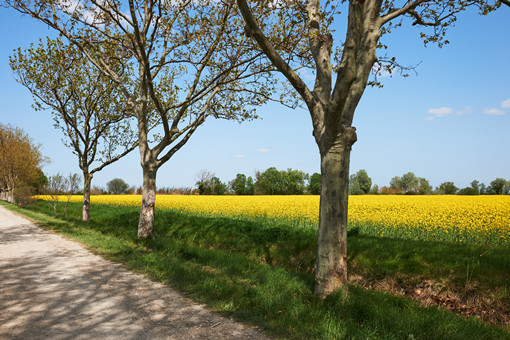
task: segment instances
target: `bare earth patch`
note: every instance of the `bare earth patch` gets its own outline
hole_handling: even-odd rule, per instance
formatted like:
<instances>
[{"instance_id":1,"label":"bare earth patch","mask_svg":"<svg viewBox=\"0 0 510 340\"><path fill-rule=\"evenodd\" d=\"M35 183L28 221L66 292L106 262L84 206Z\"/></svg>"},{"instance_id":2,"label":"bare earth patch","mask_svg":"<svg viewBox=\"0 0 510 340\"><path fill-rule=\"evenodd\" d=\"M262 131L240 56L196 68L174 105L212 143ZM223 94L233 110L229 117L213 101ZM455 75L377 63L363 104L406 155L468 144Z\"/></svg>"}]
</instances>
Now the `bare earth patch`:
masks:
<instances>
[{"instance_id":1,"label":"bare earth patch","mask_svg":"<svg viewBox=\"0 0 510 340\"><path fill-rule=\"evenodd\" d=\"M386 278L382 280L373 280L365 278L360 275L351 275L350 282L366 289L381 291L385 291L397 295L410 297L427 307L434 306L445 308L460 315L473 316L483 320L491 324L505 327L510 324L510 316L508 307L503 303L487 297L481 297L476 294L476 290L473 292L446 290L442 289L442 285L438 282L431 280L425 280L418 285L413 285L400 282L391 277Z\"/></svg>"},{"instance_id":2,"label":"bare earth patch","mask_svg":"<svg viewBox=\"0 0 510 340\"><path fill-rule=\"evenodd\" d=\"M122 266L107 261L89 252L76 243L42 230L27 220L0 206L0 339L7 339L143 339L266 339L264 335L252 327L243 325L214 314L168 287L126 270Z\"/></svg>"}]
</instances>

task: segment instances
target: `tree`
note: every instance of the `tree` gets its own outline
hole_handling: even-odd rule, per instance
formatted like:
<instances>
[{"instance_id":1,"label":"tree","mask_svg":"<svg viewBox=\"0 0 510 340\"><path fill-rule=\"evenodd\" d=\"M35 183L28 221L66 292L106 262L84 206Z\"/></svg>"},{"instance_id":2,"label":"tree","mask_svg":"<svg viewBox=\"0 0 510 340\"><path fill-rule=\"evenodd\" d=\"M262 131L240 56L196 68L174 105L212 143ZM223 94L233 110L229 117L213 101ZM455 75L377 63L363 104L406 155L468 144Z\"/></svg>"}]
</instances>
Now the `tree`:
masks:
<instances>
[{"instance_id":1,"label":"tree","mask_svg":"<svg viewBox=\"0 0 510 340\"><path fill-rule=\"evenodd\" d=\"M308 192L313 195L319 195L321 191L321 176L319 173L315 173L310 176L308 187Z\"/></svg>"},{"instance_id":2,"label":"tree","mask_svg":"<svg viewBox=\"0 0 510 340\"><path fill-rule=\"evenodd\" d=\"M484 183L481 183L479 187L480 195L484 195L488 194L488 189Z\"/></svg>"},{"instance_id":3,"label":"tree","mask_svg":"<svg viewBox=\"0 0 510 340\"><path fill-rule=\"evenodd\" d=\"M503 189L503 194L507 195L510 194L510 180L508 181L506 181L506 183Z\"/></svg>"},{"instance_id":4,"label":"tree","mask_svg":"<svg viewBox=\"0 0 510 340\"><path fill-rule=\"evenodd\" d=\"M45 193L51 197L52 201L47 201L53 208L55 216L58 216L57 207L60 198L59 196L64 194L65 190L65 180L64 176L59 173L49 177L47 185L45 189Z\"/></svg>"},{"instance_id":5,"label":"tree","mask_svg":"<svg viewBox=\"0 0 510 340\"><path fill-rule=\"evenodd\" d=\"M235 179L233 180L229 183L230 187L235 194L238 195L253 195L254 191L254 187L253 178L249 176L247 179L246 175L242 174L237 174Z\"/></svg>"},{"instance_id":6,"label":"tree","mask_svg":"<svg viewBox=\"0 0 510 340\"><path fill-rule=\"evenodd\" d=\"M246 181L246 194L251 195L255 194L254 193L255 188L255 184L253 178L250 176L249 176Z\"/></svg>"},{"instance_id":7,"label":"tree","mask_svg":"<svg viewBox=\"0 0 510 340\"><path fill-rule=\"evenodd\" d=\"M44 190L45 194L49 195L53 199L50 201L45 201L53 207L55 216L59 216L58 215L57 207L62 195L65 195L67 199L64 209L61 216L66 216L66 211L71 198L74 193L78 190L80 179L78 174L69 174L68 177L65 177L59 173L55 175L49 177L47 184Z\"/></svg>"},{"instance_id":8,"label":"tree","mask_svg":"<svg viewBox=\"0 0 510 340\"><path fill-rule=\"evenodd\" d=\"M349 194L352 195L359 195L363 194L363 192L359 183L354 176L355 175L351 175L349 182Z\"/></svg>"},{"instance_id":9,"label":"tree","mask_svg":"<svg viewBox=\"0 0 510 340\"><path fill-rule=\"evenodd\" d=\"M251 1L251 8L245 0L236 0L246 24L246 34L256 40L259 47L287 80L306 106L311 116L314 136L320 152L322 181L317 253L316 292L323 298L339 287L346 291L347 277L347 224L349 168L351 147L357 140L356 130L352 125L355 110L369 81L370 72L385 70L391 72L397 64L394 58L377 57L377 49L386 47L380 38L410 21L404 17L410 18L415 26L431 27L433 31L420 33L426 43L435 42L441 46L445 43L444 34L449 25L457 21L457 14L472 5L478 6L483 14L494 9L484 1L443 1L421 0L403 2L372 0L343 2L348 11L345 36L334 50L333 46L335 41L331 27L341 8L337 2L326 1L323 9L319 0L286 2L281 6L275 6L273 1ZM310 89L297 70L303 67L311 69L315 76L314 87ZM265 6L271 6L273 21L254 15L254 11ZM280 40L270 36L270 22L279 22ZM376 78L371 84L379 84Z\"/></svg>"},{"instance_id":10,"label":"tree","mask_svg":"<svg viewBox=\"0 0 510 340\"><path fill-rule=\"evenodd\" d=\"M222 182L219 178L215 176L215 174L210 172L206 170L201 170L198 176L198 179L196 183L200 195L224 195L227 191L228 188L226 184Z\"/></svg>"},{"instance_id":11,"label":"tree","mask_svg":"<svg viewBox=\"0 0 510 340\"><path fill-rule=\"evenodd\" d=\"M428 194L432 191L432 187L427 179L421 177L417 177L413 172L409 172L400 177L396 176L390 180L390 188L398 191L404 194L418 194L423 195Z\"/></svg>"},{"instance_id":12,"label":"tree","mask_svg":"<svg viewBox=\"0 0 510 340\"><path fill-rule=\"evenodd\" d=\"M409 172L400 177L396 176L390 180L390 187L393 189L399 189L402 193L407 194L415 194L419 192L419 186L420 180L413 172ZM426 186L425 182L422 183Z\"/></svg>"},{"instance_id":13,"label":"tree","mask_svg":"<svg viewBox=\"0 0 510 340\"><path fill-rule=\"evenodd\" d=\"M118 86L110 79L104 75L86 58L81 50L71 44L65 44L59 39L53 40L47 37L46 44L40 43L36 48L32 43L31 48L24 51L18 49L14 56L10 57L10 64L19 82L33 94L35 110L51 110L55 127L61 130L64 136L63 141L64 145L71 149L78 159L78 164L83 176L83 199L82 220L86 221L90 220L90 199L91 183L93 175L126 155L137 147L138 143L130 124L130 115L124 102L119 100L120 95ZM117 48L106 45L102 48L104 54L109 54L113 62L109 66L118 72L123 72L123 59L115 60L113 56L119 55Z\"/></svg>"},{"instance_id":14,"label":"tree","mask_svg":"<svg viewBox=\"0 0 510 340\"><path fill-rule=\"evenodd\" d=\"M476 195L475 190L471 187L467 187L462 189L461 189L456 193L459 195Z\"/></svg>"},{"instance_id":15,"label":"tree","mask_svg":"<svg viewBox=\"0 0 510 340\"><path fill-rule=\"evenodd\" d=\"M308 179L308 175L300 170L294 170L289 168L287 171L281 171L281 175L283 179L284 187L282 194L289 195L302 195L305 191L306 187L305 183Z\"/></svg>"},{"instance_id":16,"label":"tree","mask_svg":"<svg viewBox=\"0 0 510 340\"><path fill-rule=\"evenodd\" d=\"M40 151L40 146L33 143L34 142L22 129L8 125L4 125L0 123L0 186L1 198L14 203L15 199L14 191L20 186L33 183L38 181L41 174L41 168L45 161Z\"/></svg>"},{"instance_id":17,"label":"tree","mask_svg":"<svg viewBox=\"0 0 510 340\"><path fill-rule=\"evenodd\" d=\"M374 184L370 191L370 194L375 195L376 195L380 194L380 190L378 186L379 185Z\"/></svg>"},{"instance_id":18,"label":"tree","mask_svg":"<svg viewBox=\"0 0 510 340\"><path fill-rule=\"evenodd\" d=\"M305 182L308 178L307 174L298 170L288 169L285 171L278 171L275 167L271 167L262 173L258 172L256 174L255 190L257 194L272 195L298 195L303 194L306 188Z\"/></svg>"},{"instance_id":19,"label":"tree","mask_svg":"<svg viewBox=\"0 0 510 340\"><path fill-rule=\"evenodd\" d=\"M200 195L210 195L213 193L212 186L212 181L215 176L215 174L210 172L206 170L201 170L198 176L198 178L196 184Z\"/></svg>"},{"instance_id":20,"label":"tree","mask_svg":"<svg viewBox=\"0 0 510 340\"><path fill-rule=\"evenodd\" d=\"M242 195L245 194L246 188L246 175L242 174L237 174L235 179L233 180L229 183L230 187L234 193L234 194L238 195Z\"/></svg>"},{"instance_id":21,"label":"tree","mask_svg":"<svg viewBox=\"0 0 510 340\"><path fill-rule=\"evenodd\" d=\"M131 0L126 2L110 0L84 0L79 2L4 0L4 4L41 21L59 32L80 50L87 59L120 88L126 107L135 114L137 120L139 145L143 178L142 201L138 226L138 238L154 237L154 223L157 170L185 145L196 130L209 116L240 121L255 118L255 107L271 99L280 100L272 97L277 81L267 76L272 67L254 46L254 42L244 36L244 26L236 10L234 0L218 2L211 0L198 1L180 0L171 1ZM120 72L113 66L119 58L103 52L106 47L116 46L119 57L128 59L131 64L123 64L129 71ZM150 134L150 117L155 112L161 125L154 134ZM266 15L267 11L261 10L259 14Z\"/></svg>"},{"instance_id":22,"label":"tree","mask_svg":"<svg viewBox=\"0 0 510 340\"><path fill-rule=\"evenodd\" d=\"M429 194L432 190L432 187L427 179L419 177L418 180L418 194L423 195Z\"/></svg>"},{"instance_id":23,"label":"tree","mask_svg":"<svg viewBox=\"0 0 510 340\"><path fill-rule=\"evenodd\" d=\"M480 193L480 189L481 185L480 184L477 180L473 180L470 184L470 187L467 187L460 190L458 192L459 195L479 195Z\"/></svg>"},{"instance_id":24,"label":"tree","mask_svg":"<svg viewBox=\"0 0 510 340\"><path fill-rule=\"evenodd\" d=\"M474 180L470 183L472 190L473 188L473 194L475 195L479 195L480 193L480 185L479 181L475 180Z\"/></svg>"},{"instance_id":25,"label":"tree","mask_svg":"<svg viewBox=\"0 0 510 340\"><path fill-rule=\"evenodd\" d=\"M504 189L506 185L507 181L505 179L501 178L497 178L491 182L490 185L490 189L495 193L493 194L499 195L504 194Z\"/></svg>"},{"instance_id":26,"label":"tree","mask_svg":"<svg viewBox=\"0 0 510 340\"><path fill-rule=\"evenodd\" d=\"M48 184L48 179L44 173L41 169L37 169L34 178L30 181L27 184L34 188L34 194L38 195L43 193L44 187Z\"/></svg>"},{"instance_id":27,"label":"tree","mask_svg":"<svg viewBox=\"0 0 510 340\"><path fill-rule=\"evenodd\" d=\"M117 178L110 180L107 184L107 188L109 193L114 195L118 195L125 194L128 192L129 186L125 181L119 178Z\"/></svg>"},{"instance_id":28,"label":"tree","mask_svg":"<svg viewBox=\"0 0 510 340\"><path fill-rule=\"evenodd\" d=\"M351 189L350 193L353 194L368 194L370 191L372 185L372 181L365 170L361 168L357 173L350 176L350 183Z\"/></svg>"},{"instance_id":29,"label":"tree","mask_svg":"<svg viewBox=\"0 0 510 340\"><path fill-rule=\"evenodd\" d=\"M270 167L262 173L258 172L256 174L255 187L255 191L257 194L270 195L275 195L282 194L284 188L284 184L283 179L280 172L274 167Z\"/></svg>"},{"instance_id":30,"label":"tree","mask_svg":"<svg viewBox=\"0 0 510 340\"><path fill-rule=\"evenodd\" d=\"M403 193L410 194L414 194L418 192L418 185L419 181L417 176L412 172L408 172L401 177L401 189Z\"/></svg>"},{"instance_id":31,"label":"tree","mask_svg":"<svg viewBox=\"0 0 510 340\"><path fill-rule=\"evenodd\" d=\"M394 176L390 181L390 188L393 189L397 189L401 191L402 183L401 177L398 176Z\"/></svg>"},{"instance_id":32,"label":"tree","mask_svg":"<svg viewBox=\"0 0 510 340\"><path fill-rule=\"evenodd\" d=\"M445 182L441 184L440 185L438 189L437 189L440 194L448 195L452 195L456 193L458 190L458 189L454 184L453 182Z\"/></svg>"},{"instance_id":33,"label":"tree","mask_svg":"<svg viewBox=\"0 0 510 340\"><path fill-rule=\"evenodd\" d=\"M214 195L224 195L227 191L227 185L221 181L218 177L213 177L212 180L212 191Z\"/></svg>"}]
</instances>

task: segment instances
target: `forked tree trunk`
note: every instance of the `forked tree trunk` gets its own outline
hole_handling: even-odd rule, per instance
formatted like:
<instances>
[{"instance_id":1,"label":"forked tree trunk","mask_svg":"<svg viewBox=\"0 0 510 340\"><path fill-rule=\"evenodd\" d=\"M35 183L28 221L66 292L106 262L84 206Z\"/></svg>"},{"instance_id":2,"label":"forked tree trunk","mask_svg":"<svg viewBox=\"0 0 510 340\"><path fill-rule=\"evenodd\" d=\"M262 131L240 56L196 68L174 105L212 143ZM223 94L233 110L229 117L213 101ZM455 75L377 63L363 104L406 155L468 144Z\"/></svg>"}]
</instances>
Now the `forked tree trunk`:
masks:
<instances>
[{"instance_id":1,"label":"forked tree trunk","mask_svg":"<svg viewBox=\"0 0 510 340\"><path fill-rule=\"evenodd\" d=\"M334 291L340 289L347 294L347 231L349 170L351 146L355 141L355 132L350 142L342 143L337 143L332 147L321 152L321 190L318 237L317 254L316 281L315 290L322 297L326 297Z\"/></svg>"},{"instance_id":2,"label":"forked tree trunk","mask_svg":"<svg viewBox=\"0 0 510 340\"><path fill-rule=\"evenodd\" d=\"M152 168L148 167L143 167L143 185L142 200L141 209L138 228L138 238L146 238L149 236L153 238L155 237L154 232L155 200L156 198L156 177L157 169Z\"/></svg>"},{"instance_id":3,"label":"forked tree trunk","mask_svg":"<svg viewBox=\"0 0 510 340\"><path fill-rule=\"evenodd\" d=\"M85 221L89 221L90 219L90 198L91 184L92 176L88 172L84 172L83 174L84 178L83 199L82 220Z\"/></svg>"}]
</instances>

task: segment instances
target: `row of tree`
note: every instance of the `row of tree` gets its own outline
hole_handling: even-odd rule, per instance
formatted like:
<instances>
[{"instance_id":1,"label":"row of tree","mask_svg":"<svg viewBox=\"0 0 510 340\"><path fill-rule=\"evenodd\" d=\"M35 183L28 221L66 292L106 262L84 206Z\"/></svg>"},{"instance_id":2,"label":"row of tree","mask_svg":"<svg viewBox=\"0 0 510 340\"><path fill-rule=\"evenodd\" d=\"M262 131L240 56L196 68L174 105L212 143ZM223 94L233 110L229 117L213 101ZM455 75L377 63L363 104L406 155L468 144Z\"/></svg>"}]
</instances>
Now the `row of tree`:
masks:
<instances>
[{"instance_id":1,"label":"row of tree","mask_svg":"<svg viewBox=\"0 0 510 340\"><path fill-rule=\"evenodd\" d=\"M320 194L320 174L315 174L311 176L301 171L292 169L282 170L278 170L273 166L263 172L257 171L254 179L250 176L243 174L237 174L235 178L227 184L223 182L210 171L202 170L198 177L196 184L200 195L221 195L229 193L239 195L300 195L305 193Z\"/></svg>"},{"instance_id":2,"label":"row of tree","mask_svg":"<svg viewBox=\"0 0 510 340\"><path fill-rule=\"evenodd\" d=\"M302 171L293 169L279 170L273 166L263 172L257 171L255 175L255 179L244 174L237 174L235 178L227 183L223 182L211 172L204 170L200 172L196 186L200 195L222 195L226 194L245 195L298 195L307 194L318 195L321 191L321 176L318 172L310 175ZM435 194L486 195L510 194L510 182L502 178L495 179L488 186L475 180L471 183L470 187L460 189L455 186L453 182L445 182L433 189L428 180L417 176L411 171L401 176L397 176L391 179L390 185L379 188L376 184L372 185L372 181L366 170L362 169L349 177L349 194L353 195L374 194L396 194L419 195Z\"/></svg>"},{"instance_id":3,"label":"row of tree","mask_svg":"<svg viewBox=\"0 0 510 340\"><path fill-rule=\"evenodd\" d=\"M314 0L285 2L285 6L275 6L273 1L224 0L220 1L85 0L80 2L3 0L2 4L38 20L59 33L63 40L51 40L25 51L19 51L10 61L19 81L33 93L37 108L52 110L57 127L62 129L67 144L77 156L84 182L83 219L89 220L90 182L94 173L138 146L143 174L143 189L138 231L138 238L155 237L154 222L157 171L184 145L208 117L242 120L256 118L255 108L271 99L293 107L300 103L309 110L315 139L320 152L322 180L316 276L316 290L323 298L337 288L347 288L347 219L350 151L357 139L356 130L352 125L354 113L367 85L378 85L377 76L400 67L393 57L377 56L378 49L387 47L380 38L407 24L423 28L419 35L426 43L446 44L445 32L457 19L458 13L475 6L484 15L500 7L501 1L368 1L335 2ZM335 20L342 17L347 21L343 39L332 29ZM309 82L299 70L314 74L315 82ZM277 190L295 190L287 185ZM343 9L348 15L340 16Z\"/></svg>"},{"instance_id":4,"label":"row of tree","mask_svg":"<svg viewBox=\"0 0 510 340\"><path fill-rule=\"evenodd\" d=\"M455 194L464 195L493 195L510 194L510 180L508 181L502 178L497 178L491 182L488 186L476 180L472 181L469 186L461 189L457 188L454 183L450 181L444 182L434 189L425 178L417 177L413 172L408 172L400 177L398 176L391 179L390 186L381 188L380 193L405 194L438 194L451 195Z\"/></svg>"}]
</instances>

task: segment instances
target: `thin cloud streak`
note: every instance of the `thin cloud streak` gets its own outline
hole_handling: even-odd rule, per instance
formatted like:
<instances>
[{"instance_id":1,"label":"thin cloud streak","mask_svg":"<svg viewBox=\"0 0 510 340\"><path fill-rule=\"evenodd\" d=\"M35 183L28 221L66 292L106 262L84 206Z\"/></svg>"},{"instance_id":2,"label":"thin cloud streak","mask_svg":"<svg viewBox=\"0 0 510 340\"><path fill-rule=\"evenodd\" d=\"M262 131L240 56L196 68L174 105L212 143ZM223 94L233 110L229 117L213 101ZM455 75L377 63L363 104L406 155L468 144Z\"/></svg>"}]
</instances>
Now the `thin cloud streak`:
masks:
<instances>
[{"instance_id":1,"label":"thin cloud streak","mask_svg":"<svg viewBox=\"0 0 510 340\"><path fill-rule=\"evenodd\" d=\"M438 108L432 108L428 110L428 113L433 115L437 117L442 117L453 113L453 109L448 107L442 107Z\"/></svg>"},{"instance_id":2,"label":"thin cloud streak","mask_svg":"<svg viewBox=\"0 0 510 340\"><path fill-rule=\"evenodd\" d=\"M482 112L485 114L492 115L504 115L505 113L506 112L500 109L494 108L489 108L491 109L486 109Z\"/></svg>"},{"instance_id":3,"label":"thin cloud streak","mask_svg":"<svg viewBox=\"0 0 510 340\"><path fill-rule=\"evenodd\" d=\"M267 153L276 151L276 149L272 148L261 148L257 150L261 153Z\"/></svg>"},{"instance_id":4,"label":"thin cloud streak","mask_svg":"<svg viewBox=\"0 0 510 340\"><path fill-rule=\"evenodd\" d=\"M501 107L504 108L510 108L510 99L508 99L501 102Z\"/></svg>"}]
</instances>

